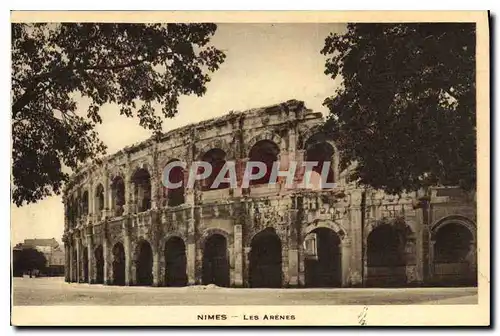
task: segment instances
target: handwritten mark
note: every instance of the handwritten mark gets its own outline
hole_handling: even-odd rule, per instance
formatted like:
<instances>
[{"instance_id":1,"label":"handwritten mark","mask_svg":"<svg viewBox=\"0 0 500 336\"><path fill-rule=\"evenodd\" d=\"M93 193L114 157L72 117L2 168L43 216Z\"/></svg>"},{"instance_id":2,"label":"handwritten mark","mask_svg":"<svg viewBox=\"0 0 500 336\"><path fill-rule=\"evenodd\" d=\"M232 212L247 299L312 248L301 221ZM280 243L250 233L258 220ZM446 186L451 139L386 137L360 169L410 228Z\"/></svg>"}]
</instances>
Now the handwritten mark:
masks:
<instances>
[{"instance_id":1,"label":"handwritten mark","mask_svg":"<svg viewBox=\"0 0 500 336\"><path fill-rule=\"evenodd\" d=\"M369 307L364 307L362 311L358 316L358 321L361 326L365 326L366 324L366 319L368 308Z\"/></svg>"}]
</instances>

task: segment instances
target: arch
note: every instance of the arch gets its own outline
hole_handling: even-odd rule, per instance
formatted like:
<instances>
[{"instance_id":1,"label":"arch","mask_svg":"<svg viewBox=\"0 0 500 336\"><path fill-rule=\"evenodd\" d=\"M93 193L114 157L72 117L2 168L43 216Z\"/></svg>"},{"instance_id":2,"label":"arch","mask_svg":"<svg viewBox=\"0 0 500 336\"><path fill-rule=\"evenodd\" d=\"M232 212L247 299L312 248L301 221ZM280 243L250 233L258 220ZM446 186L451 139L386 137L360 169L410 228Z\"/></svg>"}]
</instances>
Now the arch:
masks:
<instances>
[{"instance_id":1,"label":"arch","mask_svg":"<svg viewBox=\"0 0 500 336\"><path fill-rule=\"evenodd\" d=\"M250 181L250 185L254 185L265 184L269 183L275 162L279 161L280 147L276 143L271 140L264 139L255 143L251 148L249 152L248 160L255 162L260 162L264 163L266 167L266 171L264 176L259 179L253 180ZM257 173L259 170L256 166L251 174Z\"/></svg>"},{"instance_id":2,"label":"arch","mask_svg":"<svg viewBox=\"0 0 500 336\"><path fill-rule=\"evenodd\" d=\"M103 249L102 245L98 245L94 252L94 253L96 268L96 274L95 283L100 284L104 284L104 258Z\"/></svg>"},{"instance_id":3,"label":"arch","mask_svg":"<svg viewBox=\"0 0 500 336\"><path fill-rule=\"evenodd\" d=\"M316 132L308 135L308 137L303 140L304 160L318 162L318 166L312 167L313 175L321 176L323 178L319 187L324 188L324 182L332 183L338 180L339 176L339 152L334 142L322 132ZM322 170L325 169L325 174L327 170L327 162L330 166L327 175L323 177L322 174Z\"/></svg>"},{"instance_id":4,"label":"arch","mask_svg":"<svg viewBox=\"0 0 500 336\"><path fill-rule=\"evenodd\" d=\"M249 268L249 281L250 287L280 288L282 285L282 246L281 241L273 228L266 228L255 235L251 242L251 248L249 258L250 263Z\"/></svg>"},{"instance_id":5,"label":"arch","mask_svg":"<svg viewBox=\"0 0 500 336\"><path fill-rule=\"evenodd\" d=\"M112 248L113 262L112 261L113 279L112 284L121 286L125 285L125 250L123 245L121 242L117 242Z\"/></svg>"},{"instance_id":6,"label":"arch","mask_svg":"<svg viewBox=\"0 0 500 336\"><path fill-rule=\"evenodd\" d=\"M83 282L88 283L89 281L89 269L88 260L89 262L88 255L88 247L86 246L83 247L83 252L81 260L82 274Z\"/></svg>"},{"instance_id":7,"label":"arch","mask_svg":"<svg viewBox=\"0 0 500 336\"><path fill-rule=\"evenodd\" d=\"M136 245L134 261L136 265L136 284L144 286L151 286L153 283L153 250L149 242L143 239L141 239Z\"/></svg>"},{"instance_id":8,"label":"arch","mask_svg":"<svg viewBox=\"0 0 500 336\"><path fill-rule=\"evenodd\" d=\"M228 244L227 238L220 234L215 233L204 239L203 249L202 272L202 282L204 285L209 284L214 284L221 287L228 287L230 280L229 269Z\"/></svg>"},{"instance_id":9,"label":"arch","mask_svg":"<svg viewBox=\"0 0 500 336\"><path fill-rule=\"evenodd\" d=\"M318 228L325 228L330 229L336 233L339 237L341 241L345 239L347 235L346 232L347 232L343 226L333 221L329 220L323 220L318 219L311 222L309 225L308 224L304 230L305 235L306 235Z\"/></svg>"},{"instance_id":10,"label":"arch","mask_svg":"<svg viewBox=\"0 0 500 336\"><path fill-rule=\"evenodd\" d=\"M176 287L185 286L187 285L187 266L186 247L183 239L178 236L171 236L165 243L164 247L165 269L165 277L164 282L166 286Z\"/></svg>"},{"instance_id":11,"label":"arch","mask_svg":"<svg viewBox=\"0 0 500 336\"><path fill-rule=\"evenodd\" d=\"M204 246L207 239L211 236L215 234L221 235L225 238L229 245L231 245L233 241L232 239L232 235L226 231L222 229L216 228L209 228L211 229L206 229L202 234L200 238L198 239L197 246L198 249L203 249Z\"/></svg>"},{"instance_id":12,"label":"arch","mask_svg":"<svg viewBox=\"0 0 500 336\"><path fill-rule=\"evenodd\" d=\"M406 247L412 246L411 242L413 241L412 233L408 226L403 222L397 222L396 226L389 223L382 223L373 228L371 232L368 233L367 238L366 258L367 262L367 283L369 286L384 287L392 287L403 286L407 283L406 270L409 258L414 256L414 251L408 251Z\"/></svg>"},{"instance_id":13,"label":"arch","mask_svg":"<svg viewBox=\"0 0 500 336\"><path fill-rule=\"evenodd\" d=\"M471 233L475 243L476 239L476 223L472 220L467 217L460 215L452 215L450 216L446 216L439 219L434 222L431 226L431 240L435 239L434 238L434 234L443 226L450 223L459 223L468 229Z\"/></svg>"},{"instance_id":14,"label":"arch","mask_svg":"<svg viewBox=\"0 0 500 336\"><path fill-rule=\"evenodd\" d=\"M151 209L151 198L152 194L151 189L151 176L149 172L146 168L138 168L131 177L131 181L134 187L134 199L136 203L138 212L143 212Z\"/></svg>"},{"instance_id":15,"label":"arch","mask_svg":"<svg viewBox=\"0 0 500 336\"><path fill-rule=\"evenodd\" d=\"M433 275L433 279L436 284L445 285L477 285L477 256L476 249L477 247L475 226L472 221L462 216L449 216L438 221L432 226L431 233L431 248Z\"/></svg>"},{"instance_id":16,"label":"arch","mask_svg":"<svg viewBox=\"0 0 500 336\"><path fill-rule=\"evenodd\" d=\"M212 187L212 185L218 175L226 163L226 157L227 155L225 151L219 148L212 148L207 151L201 155L201 161L207 162L211 165L212 169L211 175L200 182L202 191L222 189L226 189L230 186L228 182L221 183L217 186ZM225 176L227 178L229 173L228 171Z\"/></svg>"},{"instance_id":17,"label":"arch","mask_svg":"<svg viewBox=\"0 0 500 336\"><path fill-rule=\"evenodd\" d=\"M117 174L112 180L111 186L112 194L112 205L113 211L115 216L120 216L124 213L125 195L125 185L123 177Z\"/></svg>"},{"instance_id":18,"label":"arch","mask_svg":"<svg viewBox=\"0 0 500 336\"><path fill-rule=\"evenodd\" d=\"M248 149L247 157L250 157L250 152L253 147L259 142L265 140L275 143L281 152L286 150L285 145L285 143L282 137L281 138L278 134L268 131L267 132L261 133L255 136L247 142L246 141L246 146Z\"/></svg>"},{"instance_id":19,"label":"arch","mask_svg":"<svg viewBox=\"0 0 500 336\"><path fill-rule=\"evenodd\" d=\"M180 187L176 188L168 188L165 184L166 181L163 181L163 196L166 202L164 205L168 204L168 206L177 206L183 204L185 201L185 173L184 169L180 166L175 166L169 171L168 180L172 183L181 183ZM182 162L178 159L172 159L165 163L164 168L169 164L173 162ZM162 171L162 178L164 179L167 177L163 176L164 172Z\"/></svg>"},{"instance_id":20,"label":"arch","mask_svg":"<svg viewBox=\"0 0 500 336\"><path fill-rule=\"evenodd\" d=\"M100 183L96 186L94 195L95 203L95 211L96 213L100 213L104 208L104 188L102 184Z\"/></svg>"},{"instance_id":21,"label":"arch","mask_svg":"<svg viewBox=\"0 0 500 336\"><path fill-rule=\"evenodd\" d=\"M197 160L202 160L202 159L205 154L206 153L212 149L219 149L226 153L226 158L231 157L232 157L232 148L229 144L225 139L217 138L204 145L201 149L200 147L197 157Z\"/></svg>"},{"instance_id":22,"label":"arch","mask_svg":"<svg viewBox=\"0 0 500 336\"><path fill-rule=\"evenodd\" d=\"M340 287L342 284L342 258L341 241L342 239L338 233L342 230L337 231L325 226L315 228L308 232L304 240L305 254L304 267L305 265L305 283L306 287Z\"/></svg>"}]
</instances>

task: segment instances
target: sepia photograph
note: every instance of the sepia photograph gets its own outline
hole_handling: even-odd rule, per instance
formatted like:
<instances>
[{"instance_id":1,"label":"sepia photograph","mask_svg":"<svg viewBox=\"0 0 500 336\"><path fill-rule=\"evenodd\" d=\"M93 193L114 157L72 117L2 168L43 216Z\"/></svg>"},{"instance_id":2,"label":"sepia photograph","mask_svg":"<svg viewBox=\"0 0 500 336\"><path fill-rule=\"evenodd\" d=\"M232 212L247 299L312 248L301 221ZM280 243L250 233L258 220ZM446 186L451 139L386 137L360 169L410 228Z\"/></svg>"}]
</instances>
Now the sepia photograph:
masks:
<instances>
[{"instance_id":1,"label":"sepia photograph","mask_svg":"<svg viewBox=\"0 0 500 336\"><path fill-rule=\"evenodd\" d=\"M13 325L253 325L490 325L489 113L489 39L488 12L253 12L15 12L11 12L11 313Z\"/></svg>"}]
</instances>

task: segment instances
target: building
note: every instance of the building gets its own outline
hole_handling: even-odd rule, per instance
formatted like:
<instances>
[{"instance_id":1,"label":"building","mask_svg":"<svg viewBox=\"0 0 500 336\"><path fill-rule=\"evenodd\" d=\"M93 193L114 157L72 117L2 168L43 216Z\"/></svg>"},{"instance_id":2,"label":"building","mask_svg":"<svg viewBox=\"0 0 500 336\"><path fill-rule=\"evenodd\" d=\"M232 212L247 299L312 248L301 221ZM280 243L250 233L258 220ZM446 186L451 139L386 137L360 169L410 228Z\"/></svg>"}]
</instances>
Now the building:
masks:
<instances>
[{"instance_id":1,"label":"building","mask_svg":"<svg viewBox=\"0 0 500 336\"><path fill-rule=\"evenodd\" d=\"M476 212L475 195L464 194L458 188L432 188L424 198L414 193L394 197L375 190L366 190L346 181L346 172L339 171L339 157L336 145L319 131L322 115L307 109L302 102L293 100L280 104L227 115L180 128L124 149L76 172L66 187L64 198L66 213L64 240L66 252L66 281L129 285L176 286L213 283L220 286L247 287L326 287L444 285L476 284ZM267 174L246 188L240 187L245 165L249 161L260 161L268 167L274 161L280 162L280 171L291 162L318 161L321 168L331 161L327 182L336 182L333 188L323 188L322 184L314 190L299 188L300 171L294 176L298 183L288 187L281 176L276 184L269 184ZM187 171L179 167L170 171L169 178L181 183L176 188L166 189L161 183L164 166L178 160L186 161L188 168L194 160L209 162L217 173L228 160L236 162L237 186L233 188L227 182L217 189L209 188L214 174L196 183L194 189L186 188Z\"/></svg>"}]
</instances>

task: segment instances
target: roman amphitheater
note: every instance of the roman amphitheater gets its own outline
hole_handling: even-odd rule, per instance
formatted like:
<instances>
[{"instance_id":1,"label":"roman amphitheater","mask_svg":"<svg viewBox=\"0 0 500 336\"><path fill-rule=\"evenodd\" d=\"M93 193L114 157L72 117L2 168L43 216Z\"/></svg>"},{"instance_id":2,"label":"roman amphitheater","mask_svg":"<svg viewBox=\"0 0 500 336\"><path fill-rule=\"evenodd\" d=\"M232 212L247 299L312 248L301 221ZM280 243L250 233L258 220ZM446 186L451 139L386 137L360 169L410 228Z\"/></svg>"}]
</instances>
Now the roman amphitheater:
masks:
<instances>
[{"instance_id":1,"label":"roman amphitheater","mask_svg":"<svg viewBox=\"0 0 500 336\"><path fill-rule=\"evenodd\" d=\"M319 131L323 116L306 108L303 102L292 100L280 104L239 112L232 112L221 117L182 127L121 150L95 164L83 167L73 175L64 192L65 215L66 281L132 286L179 286L212 284L227 287L328 287L459 285L477 284L476 225L476 197L451 187L432 188L427 196L412 194L393 196L347 183L345 170L340 172L338 151L334 143ZM297 182L292 186L284 184L281 176L276 183L269 183L269 174L251 182L248 188L241 188L242 169L247 161L260 161L268 166L278 160L281 169L286 169L289 162L319 161L312 174L317 174L326 161L332 164L326 182L334 182L336 187L326 188L320 183L313 189L299 189L300 169L295 176ZM210 163L214 169L210 176L196 183L194 188L185 188L187 173L179 167L170 171L169 180L180 182L178 188L166 189L162 182L163 168L172 161L194 162L203 161ZM211 189L215 175L226 161L236 161L237 188L226 183Z\"/></svg>"}]
</instances>

